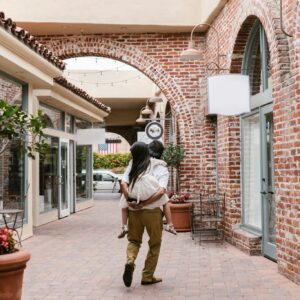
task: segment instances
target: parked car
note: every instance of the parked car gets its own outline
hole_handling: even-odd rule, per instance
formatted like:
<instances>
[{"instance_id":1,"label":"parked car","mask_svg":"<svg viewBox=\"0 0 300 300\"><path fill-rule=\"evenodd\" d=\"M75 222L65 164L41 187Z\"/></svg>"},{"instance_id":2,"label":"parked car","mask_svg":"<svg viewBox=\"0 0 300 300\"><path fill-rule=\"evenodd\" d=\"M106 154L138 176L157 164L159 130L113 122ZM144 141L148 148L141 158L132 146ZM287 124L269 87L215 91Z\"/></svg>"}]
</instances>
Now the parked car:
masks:
<instances>
[{"instance_id":1,"label":"parked car","mask_svg":"<svg viewBox=\"0 0 300 300\"><path fill-rule=\"evenodd\" d=\"M93 170L93 187L94 191L105 192L119 192L120 190L120 183L121 177L114 173L108 170L103 170L97 169L99 170Z\"/></svg>"}]
</instances>

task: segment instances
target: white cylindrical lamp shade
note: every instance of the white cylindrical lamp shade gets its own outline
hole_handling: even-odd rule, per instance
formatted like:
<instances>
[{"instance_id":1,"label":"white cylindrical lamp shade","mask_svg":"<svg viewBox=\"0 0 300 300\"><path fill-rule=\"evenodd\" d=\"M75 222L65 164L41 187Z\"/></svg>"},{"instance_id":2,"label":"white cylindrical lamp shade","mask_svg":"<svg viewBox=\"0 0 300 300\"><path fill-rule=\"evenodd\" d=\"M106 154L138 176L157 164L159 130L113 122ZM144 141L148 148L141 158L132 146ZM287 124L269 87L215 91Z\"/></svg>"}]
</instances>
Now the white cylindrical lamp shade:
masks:
<instances>
[{"instance_id":1,"label":"white cylindrical lamp shade","mask_svg":"<svg viewBox=\"0 0 300 300\"><path fill-rule=\"evenodd\" d=\"M208 114L211 115L216 114L230 116L243 114L251 111L250 106L250 88L249 77L248 75L234 74L227 74L223 75L220 75L208 77Z\"/></svg>"}]
</instances>

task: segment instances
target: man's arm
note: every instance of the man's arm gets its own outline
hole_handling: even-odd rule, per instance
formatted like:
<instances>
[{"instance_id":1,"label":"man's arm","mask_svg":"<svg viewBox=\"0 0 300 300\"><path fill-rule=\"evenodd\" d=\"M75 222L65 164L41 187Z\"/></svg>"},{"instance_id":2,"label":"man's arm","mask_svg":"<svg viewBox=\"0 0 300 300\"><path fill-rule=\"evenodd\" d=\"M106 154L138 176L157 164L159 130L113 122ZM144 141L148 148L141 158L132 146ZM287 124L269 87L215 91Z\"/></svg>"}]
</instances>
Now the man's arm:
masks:
<instances>
[{"instance_id":1,"label":"man's arm","mask_svg":"<svg viewBox=\"0 0 300 300\"><path fill-rule=\"evenodd\" d=\"M164 195L166 191L165 188L161 187L160 187L157 192L152 195L151 197L144 201L142 201L138 204L134 203L129 203L128 205L132 208L136 209L140 209L152 203L157 201Z\"/></svg>"}]
</instances>

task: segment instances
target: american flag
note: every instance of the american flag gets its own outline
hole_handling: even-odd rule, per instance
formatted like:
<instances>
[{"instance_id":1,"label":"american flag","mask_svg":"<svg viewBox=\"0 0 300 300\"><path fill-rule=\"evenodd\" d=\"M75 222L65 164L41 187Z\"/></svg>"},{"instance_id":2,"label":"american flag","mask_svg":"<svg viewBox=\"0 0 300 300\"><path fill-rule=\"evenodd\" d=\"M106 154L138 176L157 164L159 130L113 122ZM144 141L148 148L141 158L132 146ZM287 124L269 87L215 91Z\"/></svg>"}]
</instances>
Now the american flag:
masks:
<instances>
[{"instance_id":1,"label":"american flag","mask_svg":"<svg viewBox=\"0 0 300 300\"><path fill-rule=\"evenodd\" d=\"M99 144L98 146L98 150L99 154L113 154L118 152L118 144L112 143L108 144Z\"/></svg>"}]
</instances>

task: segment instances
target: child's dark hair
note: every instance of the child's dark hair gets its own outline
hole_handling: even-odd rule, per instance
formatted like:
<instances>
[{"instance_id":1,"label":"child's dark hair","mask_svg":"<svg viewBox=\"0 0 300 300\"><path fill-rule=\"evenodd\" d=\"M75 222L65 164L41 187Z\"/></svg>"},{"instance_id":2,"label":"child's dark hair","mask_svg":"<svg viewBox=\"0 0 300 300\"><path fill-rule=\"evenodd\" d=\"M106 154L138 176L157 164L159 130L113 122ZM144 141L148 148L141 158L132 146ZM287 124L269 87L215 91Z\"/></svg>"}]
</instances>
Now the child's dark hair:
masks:
<instances>
[{"instance_id":1,"label":"child's dark hair","mask_svg":"<svg viewBox=\"0 0 300 300\"><path fill-rule=\"evenodd\" d=\"M148 146L150 156L157 159L160 159L162 155L164 150L164 146L163 145L160 141L154 140Z\"/></svg>"}]
</instances>

